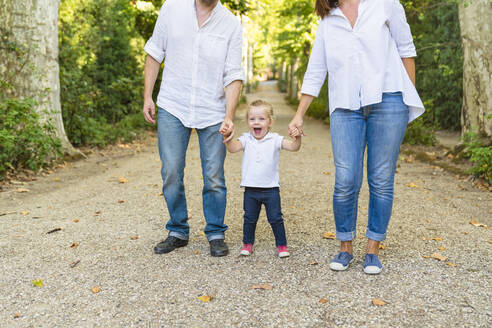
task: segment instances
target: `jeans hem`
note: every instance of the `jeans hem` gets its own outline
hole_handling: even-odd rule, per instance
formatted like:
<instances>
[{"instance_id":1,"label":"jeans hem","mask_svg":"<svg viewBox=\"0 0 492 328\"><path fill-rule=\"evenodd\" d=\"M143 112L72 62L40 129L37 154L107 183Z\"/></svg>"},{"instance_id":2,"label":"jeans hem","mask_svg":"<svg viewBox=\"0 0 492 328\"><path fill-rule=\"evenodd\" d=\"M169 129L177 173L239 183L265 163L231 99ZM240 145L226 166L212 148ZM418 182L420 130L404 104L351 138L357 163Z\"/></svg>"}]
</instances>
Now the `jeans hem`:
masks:
<instances>
[{"instance_id":1,"label":"jeans hem","mask_svg":"<svg viewBox=\"0 0 492 328\"><path fill-rule=\"evenodd\" d=\"M382 234L373 232L368 229L366 232L366 237L372 240L380 242L385 240L386 238L386 233Z\"/></svg>"},{"instance_id":2,"label":"jeans hem","mask_svg":"<svg viewBox=\"0 0 492 328\"><path fill-rule=\"evenodd\" d=\"M182 240L188 240L189 238L189 236L181 233L179 232L174 231L170 231L169 234L169 236L175 237Z\"/></svg>"},{"instance_id":3,"label":"jeans hem","mask_svg":"<svg viewBox=\"0 0 492 328\"><path fill-rule=\"evenodd\" d=\"M356 236L356 231L348 232L344 232L336 231L336 236L338 240L343 241L352 241Z\"/></svg>"},{"instance_id":4,"label":"jeans hem","mask_svg":"<svg viewBox=\"0 0 492 328\"><path fill-rule=\"evenodd\" d=\"M223 240L225 239L225 235L224 234L220 234L216 233L214 234L209 235L208 234L207 239L209 242L215 240Z\"/></svg>"}]
</instances>

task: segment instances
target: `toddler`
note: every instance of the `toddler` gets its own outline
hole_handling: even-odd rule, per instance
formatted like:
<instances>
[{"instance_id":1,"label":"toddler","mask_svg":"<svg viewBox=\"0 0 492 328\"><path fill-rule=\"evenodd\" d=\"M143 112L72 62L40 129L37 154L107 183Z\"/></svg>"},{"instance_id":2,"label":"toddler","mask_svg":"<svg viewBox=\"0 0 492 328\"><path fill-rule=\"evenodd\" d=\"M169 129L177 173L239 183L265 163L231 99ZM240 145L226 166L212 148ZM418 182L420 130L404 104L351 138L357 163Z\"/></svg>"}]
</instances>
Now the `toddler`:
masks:
<instances>
[{"instance_id":1,"label":"toddler","mask_svg":"<svg viewBox=\"0 0 492 328\"><path fill-rule=\"evenodd\" d=\"M224 141L229 152L233 153L243 150L241 187L244 187L244 205L243 244L240 254L248 257L252 252L256 227L262 203L264 204L268 221L272 228L276 244L278 256L282 258L290 255L288 250L284 225L281 210L281 203L279 191L279 175L278 170L280 150L299 151L301 144L301 137L298 132L293 134L293 140L288 140L276 133L269 132L273 122L273 108L267 101L257 100L250 104L246 117L249 132L236 139ZM225 131L220 131L227 140L227 136Z\"/></svg>"}]
</instances>

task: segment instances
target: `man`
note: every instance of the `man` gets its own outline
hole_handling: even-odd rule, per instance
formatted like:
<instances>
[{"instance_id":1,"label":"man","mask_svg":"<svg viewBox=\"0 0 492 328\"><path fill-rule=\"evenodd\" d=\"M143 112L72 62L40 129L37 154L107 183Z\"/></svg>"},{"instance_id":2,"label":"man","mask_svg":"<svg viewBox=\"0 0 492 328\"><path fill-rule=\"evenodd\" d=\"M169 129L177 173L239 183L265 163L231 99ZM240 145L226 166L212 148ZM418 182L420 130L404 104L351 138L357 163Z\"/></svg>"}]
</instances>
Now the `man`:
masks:
<instances>
[{"instance_id":1,"label":"man","mask_svg":"<svg viewBox=\"0 0 492 328\"><path fill-rule=\"evenodd\" d=\"M158 131L158 145L162 166L163 192L170 215L166 228L169 232L168 238L155 246L154 252L158 254L166 253L187 245L189 237L188 215L183 181L186 151L192 129L196 129L198 135L204 185L202 194L204 215L206 221L205 234L210 244L211 256L224 256L228 254L228 248L224 241L224 232L228 229L224 222L226 202L226 189L223 169L226 152L223 138L219 131L231 138L234 130L233 120L244 77L241 65L242 49L242 31L240 21L221 4L219 0L167 0L162 7L152 36L145 45L147 56L145 66L145 84L143 114L148 122L155 123L155 107L152 97L152 92L162 60L166 58L159 95L157 99L158 113L157 121Z\"/></svg>"}]
</instances>

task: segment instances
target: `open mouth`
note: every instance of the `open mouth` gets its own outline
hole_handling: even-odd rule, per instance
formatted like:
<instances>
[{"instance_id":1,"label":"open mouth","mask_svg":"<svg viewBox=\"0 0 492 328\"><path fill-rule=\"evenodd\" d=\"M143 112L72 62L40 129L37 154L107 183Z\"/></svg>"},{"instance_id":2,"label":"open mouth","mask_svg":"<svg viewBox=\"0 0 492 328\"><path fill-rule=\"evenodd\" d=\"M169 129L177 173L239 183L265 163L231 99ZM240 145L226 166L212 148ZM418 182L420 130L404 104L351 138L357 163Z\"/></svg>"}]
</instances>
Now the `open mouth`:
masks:
<instances>
[{"instance_id":1,"label":"open mouth","mask_svg":"<svg viewBox=\"0 0 492 328\"><path fill-rule=\"evenodd\" d=\"M257 135L261 134L262 129L260 128L254 128L253 130L255 135Z\"/></svg>"}]
</instances>

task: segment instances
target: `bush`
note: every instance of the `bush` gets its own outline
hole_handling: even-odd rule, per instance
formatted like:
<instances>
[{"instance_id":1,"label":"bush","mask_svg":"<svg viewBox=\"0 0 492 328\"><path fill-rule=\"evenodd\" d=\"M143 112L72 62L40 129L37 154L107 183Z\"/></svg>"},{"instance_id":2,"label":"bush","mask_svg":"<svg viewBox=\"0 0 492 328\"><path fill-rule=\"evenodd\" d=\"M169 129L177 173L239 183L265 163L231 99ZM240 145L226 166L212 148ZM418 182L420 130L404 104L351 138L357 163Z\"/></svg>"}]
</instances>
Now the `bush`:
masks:
<instances>
[{"instance_id":1,"label":"bush","mask_svg":"<svg viewBox=\"0 0 492 328\"><path fill-rule=\"evenodd\" d=\"M465 145L464 154L474 165L470 171L470 173L478 177L482 177L486 179L492 185L492 137L490 137L488 146L483 143L482 139L479 138L476 133L466 133L463 137L463 144Z\"/></svg>"},{"instance_id":2,"label":"bush","mask_svg":"<svg viewBox=\"0 0 492 328\"><path fill-rule=\"evenodd\" d=\"M52 158L61 154L61 143L55 135L55 131L51 122L40 122L40 116L35 112L36 103L32 98L24 99L0 97L0 177L4 175L9 169L19 169L26 168L36 171Z\"/></svg>"},{"instance_id":3,"label":"bush","mask_svg":"<svg viewBox=\"0 0 492 328\"><path fill-rule=\"evenodd\" d=\"M129 115L140 113L143 90L143 37L137 33L136 20L138 11L127 0L89 0L85 1L63 0L60 6L59 34L61 99L62 111L66 133L73 145L88 145L103 146L114 141L125 132L116 131L118 123Z\"/></svg>"},{"instance_id":4,"label":"bush","mask_svg":"<svg viewBox=\"0 0 492 328\"><path fill-rule=\"evenodd\" d=\"M420 145L433 146L437 143L437 139L433 130L433 129L425 125L422 118L418 118L410 123L407 128L403 142L404 143L412 145Z\"/></svg>"}]
</instances>

